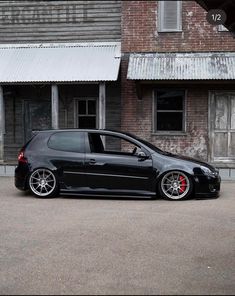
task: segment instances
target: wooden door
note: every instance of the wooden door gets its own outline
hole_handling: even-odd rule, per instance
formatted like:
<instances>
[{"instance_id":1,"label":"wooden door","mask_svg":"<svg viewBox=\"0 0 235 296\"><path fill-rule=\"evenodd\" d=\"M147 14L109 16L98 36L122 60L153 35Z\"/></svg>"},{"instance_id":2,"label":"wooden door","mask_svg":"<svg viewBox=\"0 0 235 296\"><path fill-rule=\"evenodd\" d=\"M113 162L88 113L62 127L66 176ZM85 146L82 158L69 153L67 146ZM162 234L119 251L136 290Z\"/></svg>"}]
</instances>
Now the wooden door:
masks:
<instances>
[{"instance_id":1,"label":"wooden door","mask_svg":"<svg viewBox=\"0 0 235 296\"><path fill-rule=\"evenodd\" d=\"M24 141L26 142L31 138L32 134L33 131L40 130L50 129L51 127L51 105L50 101L43 100L41 101L31 101L27 100L25 101L24 102Z\"/></svg>"},{"instance_id":2,"label":"wooden door","mask_svg":"<svg viewBox=\"0 0 235 296\"><path fill-rule=\"evenodd\" d=\"M209 135L211 160L213 162L224 162L228 163L235 162L235 92L215 92L211 94L209 107L210 129Z\"/></svg>"}]
</instances>

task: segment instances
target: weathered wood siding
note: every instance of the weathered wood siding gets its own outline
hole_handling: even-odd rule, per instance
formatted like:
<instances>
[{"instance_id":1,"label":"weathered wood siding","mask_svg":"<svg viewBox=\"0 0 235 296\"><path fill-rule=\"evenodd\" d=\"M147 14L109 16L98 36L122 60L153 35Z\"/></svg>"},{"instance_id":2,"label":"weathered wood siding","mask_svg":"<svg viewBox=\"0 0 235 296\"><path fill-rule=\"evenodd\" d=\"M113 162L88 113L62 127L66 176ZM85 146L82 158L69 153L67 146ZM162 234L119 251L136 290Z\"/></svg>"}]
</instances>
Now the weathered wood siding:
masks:
<instances>
[{"instance_id":1,"label":"weathered wood siding","mask_svg":"<svg viewBox=\"0 0 235 296\"><path fill-rule=\"evenodd\" d=\"M6 120L6 132L4 136L4 160L16 163L17 159L17 154L19 150L23 145L27 137L26 133L28 127L37 128L30 123L26 113L27 112L26 103L30 103L45 102L44 107L45 109L47 104L48 108L39 114L44 115L51 112L51 85L36 85L34 86L3 86ZM77 85L59 85L59 128L72 128L76 127L76 119L75 100L81 98L97 98L97 103L99 98L99 88L98 84L81 84ZM116 84L111 82L106 84L106 128L119 130L120 128L121 101L120 96L120 83L119 80ZM39 119L37 127L50 128L50 126L45 126L45 119L43 119L43 126Z\"/></svg>"},{"instance_id":2,"label":"weathered wood siding","mask_svg":"<svg viewBox=\"0 0 235 296\"><path fill-rule=\"evenodd\" d=\"M26 107L25 103L28 102L43 101L47 101L49 110L50 110L51 94L51 90L50 85L45 86L39 85L37 86L4 86L3 89L4 93L5 113L5 124L4 147L4 160L8 161L11 160L16 162L17 158L17 153L24 143L26 135L25 134L27 127L26 125L30 124L25 116Z\"/></svg>"},{"instance_id":3,"label":"weathered wood siding","mask_svg":"<svg viewBox=\"0 0 235 296\"><path fill-rule=\"evenodd\" d=\"M40 42L68 42L91 41L120 41L121 37L121 1L74 1L70 0L66 1L38 1L34 0L8 1L0 1L0 43L11 43Z\"/></svg>"}]
</instances>

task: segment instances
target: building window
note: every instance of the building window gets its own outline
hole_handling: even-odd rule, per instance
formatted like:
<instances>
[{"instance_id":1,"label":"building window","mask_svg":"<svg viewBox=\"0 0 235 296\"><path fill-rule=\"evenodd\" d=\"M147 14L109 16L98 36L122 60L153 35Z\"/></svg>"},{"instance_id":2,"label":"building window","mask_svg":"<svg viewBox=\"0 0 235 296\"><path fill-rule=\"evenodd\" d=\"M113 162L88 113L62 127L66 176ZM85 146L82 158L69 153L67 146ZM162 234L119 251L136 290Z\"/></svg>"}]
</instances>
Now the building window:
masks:
<instances>
[{"instance_id":1,"label":"building window","mask_svg":"<svg viewBox=\"0 0 235 296\"><path fill-rule=\"evenodd\" d=\"M182 31L182 2L180 1L158 1L158 31L161 32L173 32Z\"/></svg>"},{"instance_id":2,"label":"building window","mask_svg":"<svg viewBox=\"0 0 235 296\"><path fill-rule=\"evenodd\" d=\"M91 98L87 99L83 98L85 99L78 99L77 102L77 117L77 127L80 128L96 128L97 126L97 115L96 117L97 111L97 106L96 99Z\"/></svg>"},{"instance_id":3,"label":"building window","mask_svg":"<svg viewBox=\"0 0 235 296\"><path fill-rule=\"evenodd\" d=\"M154 132L164 133L165 132L173 132L171 133L180 132L185 132L185 90L156 90L155 93L155 113Z\"/></svg>"}]
</instances>

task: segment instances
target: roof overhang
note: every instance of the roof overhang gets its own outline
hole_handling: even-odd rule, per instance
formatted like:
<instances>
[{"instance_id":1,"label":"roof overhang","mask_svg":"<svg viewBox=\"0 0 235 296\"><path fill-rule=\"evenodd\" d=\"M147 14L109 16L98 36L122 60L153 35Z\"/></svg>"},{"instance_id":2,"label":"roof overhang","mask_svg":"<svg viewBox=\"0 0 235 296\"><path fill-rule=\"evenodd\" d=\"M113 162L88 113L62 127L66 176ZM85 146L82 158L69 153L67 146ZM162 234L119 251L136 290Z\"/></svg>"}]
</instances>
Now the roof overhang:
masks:
<instances>
[{"instance_id":1,"label":"roof overhang","mask_svg":"<svg viewBox=\"0 0 235 296\"><path fill-rule=\"evenodd\" d=\"M77 43L47 44L31 44L9 45L0 45L0 83L46 83L81 82L104 81L113 81L117 80L119 71L121 54L120 46L120 42L107 42L103 43Z\"/></svg>"},{"instance_id":2,"label":"roof overhang","mask_svg":"<svg viewBox=\"0 0 235 296\"><path fill-rule=\"evenodd\" d=\"M212 9L220 9L224 11L226 13L227 19L224 25L227 29L235 35L235 1L233 0L196 0L197 3L201 6L207 11L211 10Z\"/></svg>"},{"instance_id":3,"label":"roof overhang","mask_svg":"<svg viewBox=\"0 0 235 296\"><path fill-rule=\"evenodd\" d=\"M209 81L214 80L235 80L235 53L150 53L147 54L131 54L129 60L127 79L134 80L154 80L163 81L190 80L205 80Z\"/></svg>"}]
</instances>

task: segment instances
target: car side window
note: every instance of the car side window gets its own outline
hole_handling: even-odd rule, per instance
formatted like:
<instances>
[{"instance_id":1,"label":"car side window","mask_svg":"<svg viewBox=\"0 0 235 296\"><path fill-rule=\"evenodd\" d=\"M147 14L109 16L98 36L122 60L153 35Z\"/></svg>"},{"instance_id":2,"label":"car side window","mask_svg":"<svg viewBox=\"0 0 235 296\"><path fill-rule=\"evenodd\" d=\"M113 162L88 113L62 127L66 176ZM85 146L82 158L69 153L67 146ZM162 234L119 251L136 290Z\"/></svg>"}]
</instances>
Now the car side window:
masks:
<instances>
[{"instance_id":1,"label":"car side window","mask_svg":"<svg viewBox=\"0 0 235 296\"><path fill-rule=\"evenodd\" d=\"M137 156L139 151L141 151L141 147L140 147L134 143L123 138L116 136L102 134L94 133L89 133L89 139L90 149L92 153L93 153L116 154Z\"/></svg>"},{"instance_id":2,"label":"car side window","mask_svg":"<svg viewBox=\"0 0 235 296\"><path fill-rule=\"evenodd\" d=\"M84 133L80 132L76 132L70 131L72 132L57 132L51 135L48 142L48 147L55 150L65 151L69 152L84 153L85 149L85 142Z\"/></svg>"}]
</instances>

